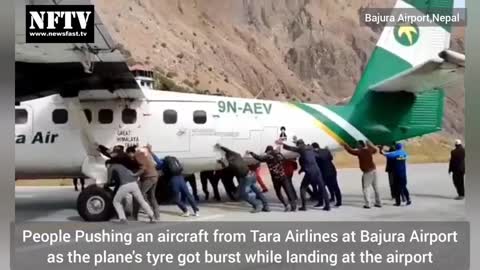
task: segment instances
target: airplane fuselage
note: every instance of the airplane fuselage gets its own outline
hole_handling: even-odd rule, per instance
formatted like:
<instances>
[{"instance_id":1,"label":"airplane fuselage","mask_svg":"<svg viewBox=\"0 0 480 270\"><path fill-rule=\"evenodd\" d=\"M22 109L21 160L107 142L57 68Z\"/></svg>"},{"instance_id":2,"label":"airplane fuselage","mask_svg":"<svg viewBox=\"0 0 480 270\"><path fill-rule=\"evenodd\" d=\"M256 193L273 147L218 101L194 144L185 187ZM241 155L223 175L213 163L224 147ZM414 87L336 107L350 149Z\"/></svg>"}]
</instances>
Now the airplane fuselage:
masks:
<instances>
[{"instance_id":1,"label":"airplane fuselage","mask_svg":"<svg viewBox=\"0 0 480 270\"><path fill-rule=\"evenodd\" d=\"M196 172L204 170L219 169L218 161L224 154L213 146L218 143L242 154L249 150L262 154L267 145L274 145L279 136L281 126L286 128L287 144L293 145L293 137L301 138L308 143L316 142L333 150L339 149L341 140L338 136L315 116L293 104L284 102L188 94L150 90L143 90L146 98L142 100L80 100L81 108L84 112L84 122L74 120L74 113L68 104L75 99L65 99L55 95L21 103L16 109L15 141L16 145L16 179L39 179L83 176L82 167L88 155L85 148L83 132L87 132L90 140L109 147L119 144L127 146L151 144L154 151L158 156L174 155L184 164L186 172ZM362 134L345 120L326 107L309 104L307 105L336 123L357 139L366 139ZM284 152L289 157L294 155L290 152Z\"/></svg>"}]
</instances>

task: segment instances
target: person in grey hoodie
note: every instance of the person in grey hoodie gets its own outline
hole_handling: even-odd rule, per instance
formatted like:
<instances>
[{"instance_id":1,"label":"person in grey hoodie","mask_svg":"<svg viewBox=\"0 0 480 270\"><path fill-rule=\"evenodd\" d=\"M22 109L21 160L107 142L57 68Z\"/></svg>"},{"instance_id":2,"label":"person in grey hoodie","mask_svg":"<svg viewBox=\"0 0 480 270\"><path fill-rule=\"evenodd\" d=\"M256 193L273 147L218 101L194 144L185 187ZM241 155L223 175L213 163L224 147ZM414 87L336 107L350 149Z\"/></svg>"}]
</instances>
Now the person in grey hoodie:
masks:
<instances>
[{"instance_id":1,"label":"person in grey hoodie","mask_svg":"<svg viewBox=\"0 0 480 270\"><path fill-rule=\"evenodd\" d=\"M155 219L154 218L154 213L152 209L146 201L141 191L137 182L139 175L133 173L123 165L118 163L114 163L110 160L107 160L105 164L108 170L108 173L106 186L110 186L110 184L113 178L118 179L120 187L114 197L113 201L113 205L116 211L119 218L120 223L127 223L125 212L123 206L121 202L128 194L132 194L134 198L140 205L150 218L150 222L153 223Z\"/></svg>"}]
</instances>

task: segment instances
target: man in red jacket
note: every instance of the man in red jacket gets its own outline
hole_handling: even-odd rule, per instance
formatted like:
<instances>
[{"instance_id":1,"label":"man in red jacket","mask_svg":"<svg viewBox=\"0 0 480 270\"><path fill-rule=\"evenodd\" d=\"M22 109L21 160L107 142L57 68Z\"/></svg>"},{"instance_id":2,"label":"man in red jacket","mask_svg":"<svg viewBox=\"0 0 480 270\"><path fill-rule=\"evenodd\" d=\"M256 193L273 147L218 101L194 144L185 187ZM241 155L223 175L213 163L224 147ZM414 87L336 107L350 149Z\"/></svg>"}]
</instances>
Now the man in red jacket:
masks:
<instances>
[{"instance_id":1,"label":"man in red jacket","mask_svg":"<svg viewBox=\"0 0 480 270\"><path fill-rule=\"evenodd\" d=\"M259 184L262 189L262 193L264 193L268 192L268 188L264 182L262 177L261 176L260 164L255 164L251 166L251 168L254 172L255 170L256 180L258 184Z\"/></svg>"}]
</instances>

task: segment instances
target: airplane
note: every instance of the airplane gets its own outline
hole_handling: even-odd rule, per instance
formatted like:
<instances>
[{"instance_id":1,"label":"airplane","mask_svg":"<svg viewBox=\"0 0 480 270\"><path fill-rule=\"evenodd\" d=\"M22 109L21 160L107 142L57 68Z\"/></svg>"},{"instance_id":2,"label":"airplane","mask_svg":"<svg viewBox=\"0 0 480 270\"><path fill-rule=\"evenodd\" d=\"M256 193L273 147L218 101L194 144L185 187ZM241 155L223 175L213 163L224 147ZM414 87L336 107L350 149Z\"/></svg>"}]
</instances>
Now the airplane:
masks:
<instances>
[{"instance_id":1,"label":"airplane","mask_svg":"<svg viewBox=\"0 0 480 270\"><path fill-rule=\"evenodd\" d=\"M281 126L286 128L287 144L294 144L295 139L302 139L306 142L315 142L332 150L343 149L342 144L355 145L358 140L368 140L377 145L383 145L440 131L442 127L445 85L462 79L466 56L449 50L451 25L424 26L410 25L386 25L381 35L350 101L344 105L327 106L297 102L286 102L181 93L146 89L137 83L97 15L96 28L103 38L96 38L95 44L26 44L17 33L15 132L15 149L16 179L41 179L87 177L95 180L96 184L88 187L78 195L77 208L80 215L85 221L106 221L112 217L112 193L100 186L106 179L105 160L96 149L96 144L111 146L118 145L151 145L157 156L175 155L183 164L186 173L220 169L218 162L224 154L214 146L218 143L242 154L249 150L262 154L267 145L272 145L278 140ZM434 8L437 2L420 0L398 0L392 13L407 8ZM295 153L282 150L287 157L295 157ZM453 8L453 1L442 1L450 4L448 8ZM22 24L22 10L17 15Z\"/></svg>"}]
</instances>

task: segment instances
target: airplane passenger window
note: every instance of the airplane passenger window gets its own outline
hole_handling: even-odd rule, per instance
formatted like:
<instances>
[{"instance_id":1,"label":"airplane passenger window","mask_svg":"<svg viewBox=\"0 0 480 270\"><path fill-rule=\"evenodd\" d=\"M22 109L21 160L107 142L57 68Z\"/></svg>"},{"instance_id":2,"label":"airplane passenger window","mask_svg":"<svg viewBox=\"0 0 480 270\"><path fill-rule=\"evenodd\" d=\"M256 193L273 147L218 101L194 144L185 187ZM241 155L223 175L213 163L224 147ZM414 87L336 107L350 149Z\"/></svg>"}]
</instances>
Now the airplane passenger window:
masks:
<instances>
[{"instance_id":1,"label":"airplane passenger window","mask_svg":"<svg viewBox=\"0 0 480 270\"><path fill-rule=\"evenodd\" d=\"M98 121L102 124L109 124L113 122L113 111L109 109L100 109L98 113Z\"/></svg>"},{"instance_id":2,"label":"airplane passenger window","mask_svg":"<svg viewBox=\"0 0 480 270\"><path fill-rule=\"evenodd\" d=\"M87 119L88 123L91 123L92 119L92 112L88 109L84 109L84 113Z\"/></svg>"},{"instance_id":3,"label":"airplane passenger window","mask_svg":"<svg viewBox=\"0 0 480 270\"><path fill-rule=\"evenodd\" d=\"M196 110L198 111L194 111L193 117L194 123L199 124L205 124L207 121L207 116L206 112L201 110Z\"/></svg>"},{"instance_id":4,"label":"airplane passenger window","mask_svg":"<svg viewBox=\"0 0 480 270\"><path fill-rule=\"evenodd\" d=\"M63 124L67 123L68 119L68 111L64 109L55 109L52 113L52 121L56 124Z\"/></svg>"},{"instance_id":5,"label":"airplane passenger window","mask_svg":"<svg viewBox=\"0 0 480 270\"><path fill-rule=\"evenodd\" d=\"M175 124L177 121L177 112L174 110L165 110L163 114L163 119L165 124Z\"/></svg>"},{"instance_id":6,"label":"airplane passenger window","mask_svg":"<svg viewBox=\"0 0 480 270\"><path fill-rule=\"evenodd\" d=\"M122 111L122 120L124 124L133 124L136 122L137 118L137 114L136 110L127 108Z\"/></svg>"},{"instance_id":7,"label":"airplane passenger window","mask_svg":"<svg viewBox=\"0 0 480 270\"><path fill-rule=\"evenodd\" d=\"M28 112L24 109L15 109L15 124L23 124L27 123L28 119Z\"/></svg>"}]
</instances>

